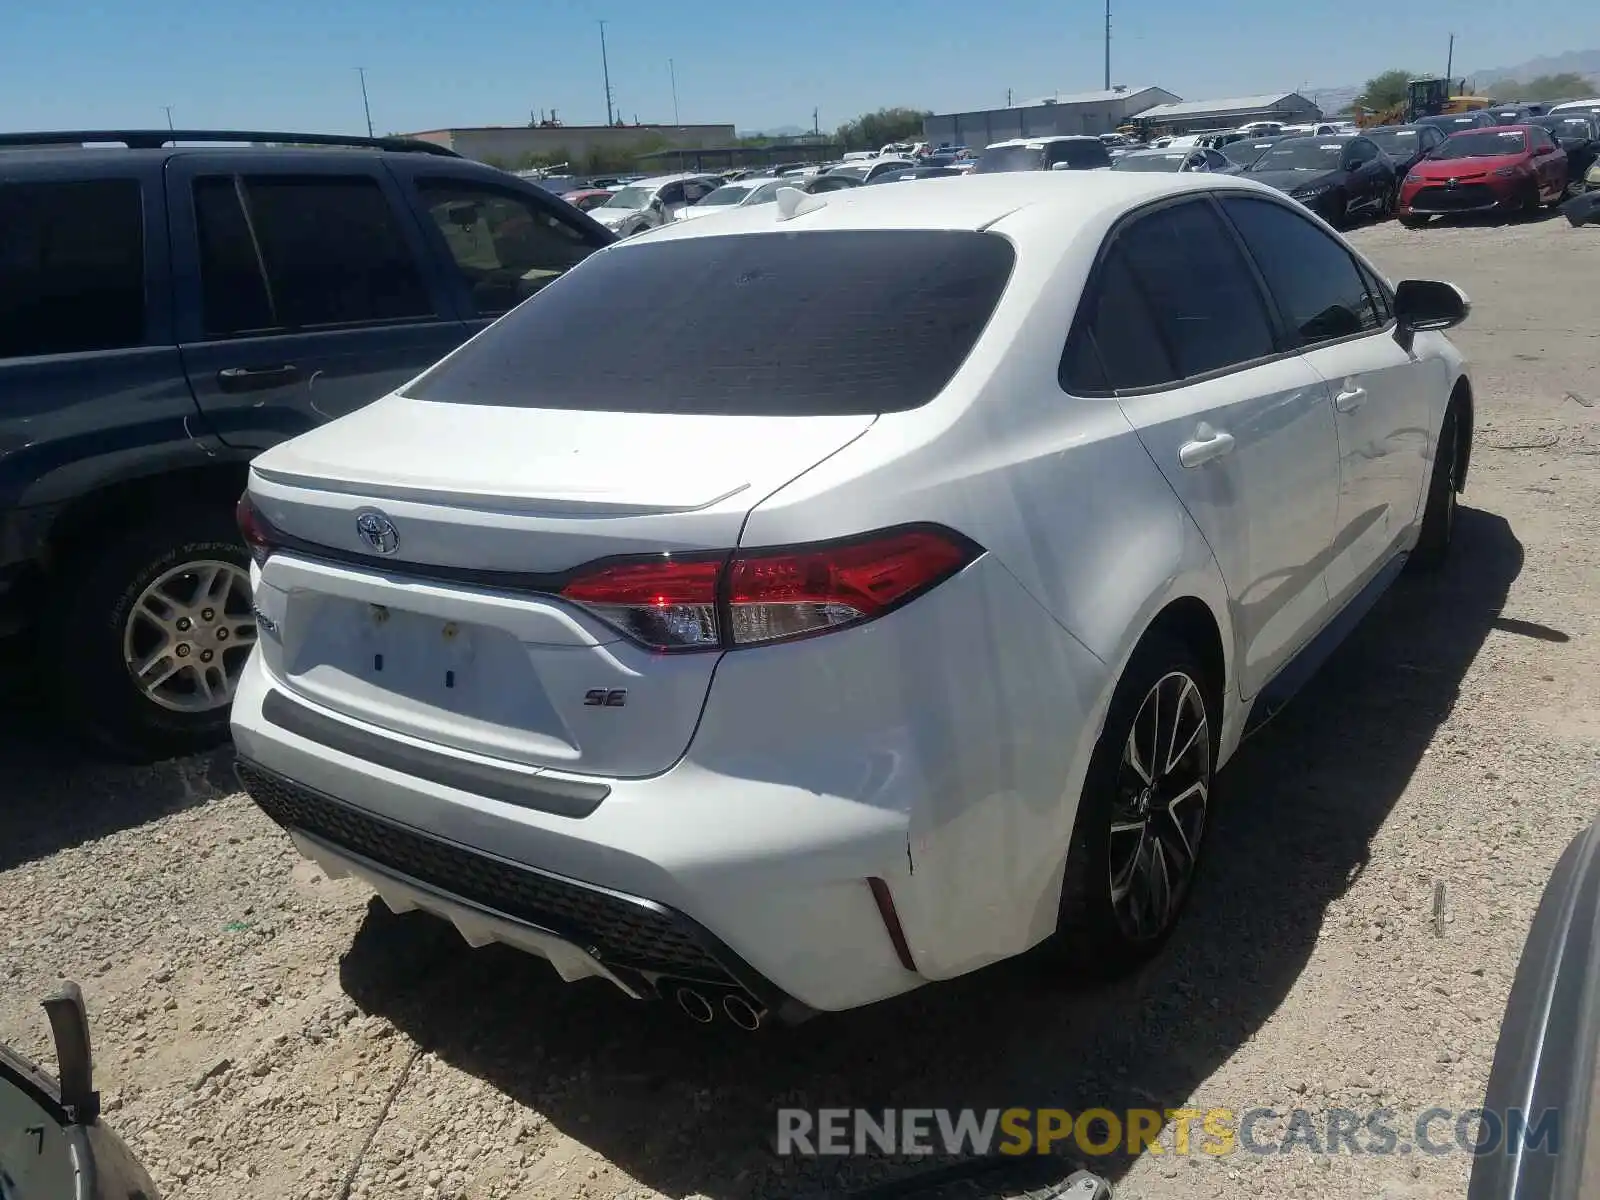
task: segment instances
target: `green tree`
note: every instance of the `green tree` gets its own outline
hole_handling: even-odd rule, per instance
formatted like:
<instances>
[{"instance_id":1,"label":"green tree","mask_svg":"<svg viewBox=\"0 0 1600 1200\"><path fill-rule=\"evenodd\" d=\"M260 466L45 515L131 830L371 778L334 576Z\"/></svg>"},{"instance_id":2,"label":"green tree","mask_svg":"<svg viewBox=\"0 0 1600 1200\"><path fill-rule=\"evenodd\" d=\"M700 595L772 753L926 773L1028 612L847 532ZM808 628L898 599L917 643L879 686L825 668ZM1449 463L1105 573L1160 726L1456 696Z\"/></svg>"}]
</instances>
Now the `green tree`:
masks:
<instances>
[{"instance_id":1,"label":"green tree","mask_svg":"<svg viewBox=\"0 0 1600 1200\"><path fill-rule=\"evenodd\" d=\"M931 111L894 106L863 115L840 126L834 136L848 150L876 149L891 142L921 139L924 119L932 115Z\"/></svg>"},{"instance_id":2,"label":"green tree","mask_svg":"<svg viewBox=\"0 0 1600 1200\"><path fill-rule=\"evenodd\" d=\"M1371 111L1381 111L1407 100L1408 82L1414 77L1412 72L1400 69L1390 69L1367 80L1362 90L1353 101L1354 106Z\"/></svg>"},{"instance_id":3,"label":"green tree","mask_svg":"<svg viewBox=\"0 0 1600 1200\"><path fill-rule=\"evenodd\" d=\"M1549 75L1539 76L1521 84L1513 80L1502 80L1495 83L1493 91L1496 96L1504 96L1510 99L1542 102L1585 98L1596 94L1597 89L1594 82L1575 72L1565 72Z\"/></svg>"}]
</instances>

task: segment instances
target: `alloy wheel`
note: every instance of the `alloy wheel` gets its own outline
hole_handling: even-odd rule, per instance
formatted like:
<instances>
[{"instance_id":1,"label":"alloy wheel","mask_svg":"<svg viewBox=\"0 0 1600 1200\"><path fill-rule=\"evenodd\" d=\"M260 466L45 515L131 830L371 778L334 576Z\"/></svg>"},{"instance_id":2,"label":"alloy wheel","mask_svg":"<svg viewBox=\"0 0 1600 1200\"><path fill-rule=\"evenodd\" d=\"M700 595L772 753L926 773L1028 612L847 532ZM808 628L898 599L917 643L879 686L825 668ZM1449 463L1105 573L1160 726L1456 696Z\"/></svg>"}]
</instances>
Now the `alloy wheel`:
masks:
<instances>
[{"instance_id":1,"label":"alloy wheel","mask_svg":"<svg viewBox=\"0 0 1600 1200\"><path fill-rule=\"evenodd\" d=\"M257 634L248 571L235 564L215 559L183 563L158 577L138 596L125 621L123 640L124 662L136 687L145 698L164 709L186 713L208 712L228 706Z\"/></svg>"},{"instance_id":2,"label":"alloy wheel","mask_svg":"<svg viewBox=\"0 0 1600 1200\"><path fill-rule=\"evenodd\" d=\"M1182 671L1165 674L1148 692L1136 713L1120 761L1110 827L1109 882L1113 911L1125 936L1138 943L1161 937L1175 918L1192 880L1206 821L1212 769L1212 753L1209 720L1202 691L1194 679Z\"/></svg>"}]
</instances>

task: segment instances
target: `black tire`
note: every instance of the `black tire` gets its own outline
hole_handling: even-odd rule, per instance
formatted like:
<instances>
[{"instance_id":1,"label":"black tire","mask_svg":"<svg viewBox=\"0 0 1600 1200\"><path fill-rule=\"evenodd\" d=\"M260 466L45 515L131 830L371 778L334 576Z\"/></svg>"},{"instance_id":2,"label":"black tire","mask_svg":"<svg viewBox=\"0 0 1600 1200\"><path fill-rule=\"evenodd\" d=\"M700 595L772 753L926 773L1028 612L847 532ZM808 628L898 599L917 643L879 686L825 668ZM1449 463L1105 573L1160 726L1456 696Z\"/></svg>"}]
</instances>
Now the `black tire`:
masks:
<instances>
[{"instance_id":1,"label":"black tire","mask_svg":"<svg viewBox=\"0 0 1600 1200\"><path fill-rule=\"evenodd\" d=\"M1207 821L1220 721L1216 684L1208 678L1199 656L1180 640L1158 631L1148 635L1135 652L1115 690L1104 727L1088 768L1066 863L1056 935L1047 946L1047 955L1074 975L1111 979L1135 969L1157 953L1175 926L1192 890ZM1183 792L1190 770L1206 785L1195 824L1192 802L1180 807L1168 797L1167 813L1179 815L1170 822L1162 818L1160 771L1152 788L1141 787L1142 772L1128 762L1127 748L1138 721L1141 741L1147 734L1150 710L1146 701L1159 684L1170 711L1180 712L1197 700L1204 728L1180 723L1174 736L1187 745L1167 790ZM1177 856L1174 825L1193 848L1162 915L1141 932L1130 927L1130 918L1114 898L1114 873L1131 860L1129 849L1136 842L1141 853L1152 834L1160 839L1162 852ZM1145 831L1113 834L1113 827L1134 823L1141 790L1149 814Z\"/></svg>"},{"instance_id":2,"label":"black tire","mask_svg":"<svg viewBox=\"0 0 1600 1200\"><path fill-rule=\"evenodd\" d=\"M1426 572L1441 569L1448 558L1457 522L1461 425L1456 404L1452 401L1442 425L1429 482L1423 517L1417 545L1411 557L1412 564Z\"/></svg>"},{"instance_id":3,"label":"black tire","mask_svg":"<svg viewBox=\"0 0 1600 1200\"><path fill-rule=\"evenodd\" d=\"M41 663L43 677L58 709L74 731L117 756L141 761L206 750L228 738L229 705L198 711L175 711L149 698L135 682L124 656L134 606L149 587L186 564L209 562L232 565L248 573L250 559L228 512L200 510L131 528L109 546L85 553L64 565L46 623L45 644L52 647L53 660ZM216 646L213 660L237 671L253 640L234 629L232 644ZM247 591L241 600L236 589L218 614L229 613L238 625L253 628Z\"/></svg>"},{"instance_id":4,"label":"black tire","mask_svg":"<svg viewBox=\"0 0 1600 1200\"><path fill-rule=\"evenodd\" d=\"M1347 229L1351 224L1348 211L1348 200L1343 192L1337 192L1324 201L1323 208L1323 215L1326 222L1335 229L1342 231Z\"/></svg>"}]
</instances>

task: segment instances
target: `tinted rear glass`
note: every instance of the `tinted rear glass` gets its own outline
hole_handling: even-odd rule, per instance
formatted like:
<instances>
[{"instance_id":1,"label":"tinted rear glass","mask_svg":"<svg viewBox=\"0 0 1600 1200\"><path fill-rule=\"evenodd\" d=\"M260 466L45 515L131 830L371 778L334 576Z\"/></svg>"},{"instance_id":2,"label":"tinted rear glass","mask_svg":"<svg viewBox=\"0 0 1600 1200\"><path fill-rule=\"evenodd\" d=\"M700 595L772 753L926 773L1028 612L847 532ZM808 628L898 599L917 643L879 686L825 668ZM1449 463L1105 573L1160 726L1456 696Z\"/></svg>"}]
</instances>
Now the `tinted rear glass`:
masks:
<instances>
[{"instance_id":1,"label":"tinted rear glass","mask_svg":"<svg viewBox=\"0 0 1600 1200\"><path fill-rule=\"evenodd\" d=\"M970 231L854 230L671 239L599 252L484 332L470 346L421 377L406 394L424 401L599 411L794 416L904 411L924 405L943 389L973 347L1003 293L1015 259L1011 245L999 236Z\"/></svg>"}]
</instances>

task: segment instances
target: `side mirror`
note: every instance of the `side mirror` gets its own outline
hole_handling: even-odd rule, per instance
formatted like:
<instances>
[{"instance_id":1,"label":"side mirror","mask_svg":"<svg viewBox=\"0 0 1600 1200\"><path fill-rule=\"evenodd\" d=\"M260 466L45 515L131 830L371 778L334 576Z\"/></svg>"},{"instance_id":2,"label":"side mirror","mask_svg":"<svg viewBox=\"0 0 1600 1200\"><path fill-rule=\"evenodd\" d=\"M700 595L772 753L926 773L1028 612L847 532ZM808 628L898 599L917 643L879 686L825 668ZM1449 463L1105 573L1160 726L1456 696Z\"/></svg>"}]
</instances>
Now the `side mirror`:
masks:
<instances>
[{"instance_id":1,"label":"side mirror","mask_svg":"<svg viewBox=\"0 0 1600 1200\"><path fill-rule=\"evenodd\" d=\"M1397 323L1401 329L1410 332L1448 329L1463 323L1470 313L1470 301L1464 292L1454 284L1437 281L1411 279L1401 281L1396 289L1394 308Z\"/></svg>"},{"instance_id":2,"label":"side mirror","mask_svg":"<svg viewBox=\"0 0 1600 1200\"><path fill-rule=\"evenodd\" d=\"M1533 155L1536 157L1546 156L1554 152L1555 147L1548 145L1538 145L1533 150Z\"/></svg>"},{"instance_id":3,"label":"side mirror","mask_svg":"<svg viewBox=\"0 0 1600 1200\"><path fill-rule=\"evenodd\" d=\"M1055 171L1071 170L1071 163L1064 161L1059 161L1050 165L1050 170Z\"/></svg>"}]
</instances>

